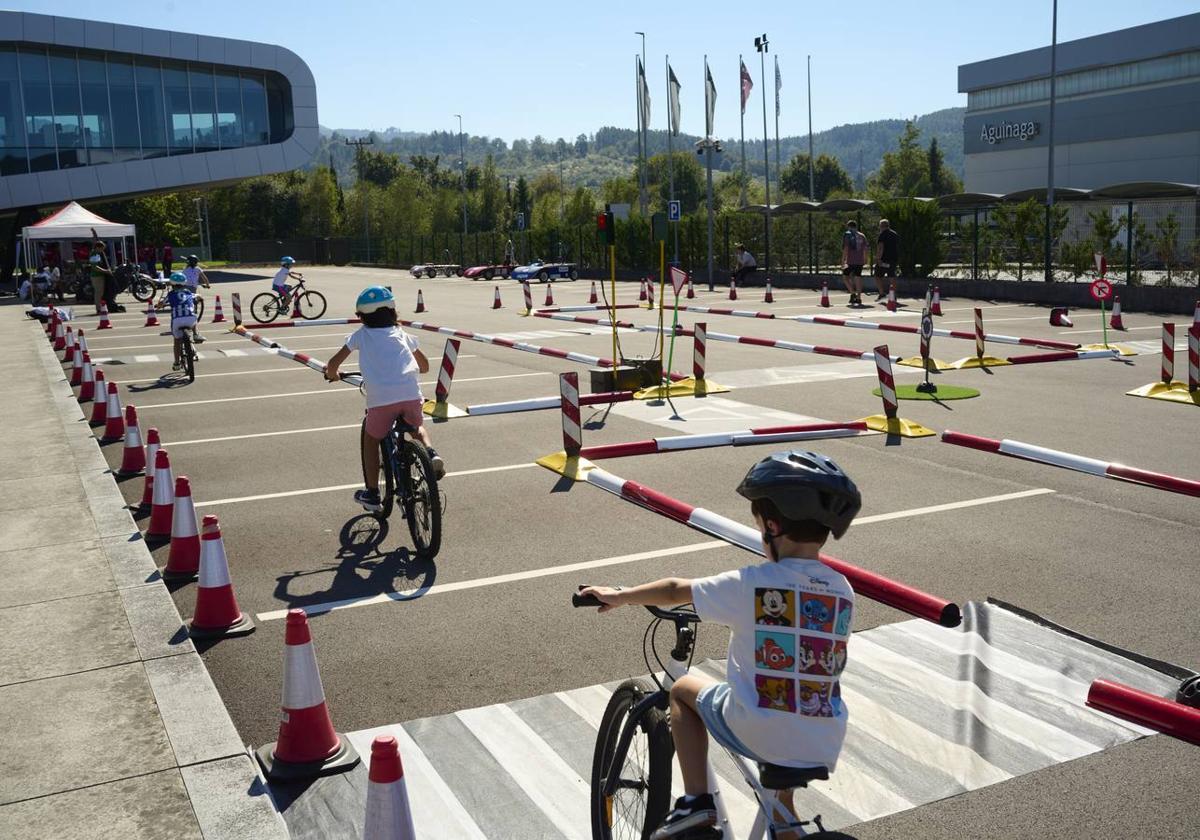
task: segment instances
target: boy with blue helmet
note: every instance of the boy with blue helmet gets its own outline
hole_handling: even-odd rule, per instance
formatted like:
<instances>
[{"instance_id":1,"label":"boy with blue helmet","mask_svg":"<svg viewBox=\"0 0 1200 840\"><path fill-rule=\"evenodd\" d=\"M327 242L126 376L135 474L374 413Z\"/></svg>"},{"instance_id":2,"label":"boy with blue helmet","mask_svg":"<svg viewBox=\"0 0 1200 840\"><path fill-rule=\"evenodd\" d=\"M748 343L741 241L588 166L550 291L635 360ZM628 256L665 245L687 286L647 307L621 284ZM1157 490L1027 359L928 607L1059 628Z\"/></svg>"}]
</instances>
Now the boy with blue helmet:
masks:
<instances>
[{"instance_id":1,"label":"boy with blue helmet","mask_svg":"<svg viewBox=\"0 0 1200 840\"><path fill-rule=\"evenodd\" d=\"M445 474L444 462L434 449L428 430L423 425L423 398L416 374L429 371L429 361L419 348L417 340L406 333L397 323L394 298L391 291L381 286L372 286L362 291L356 302L356 312L364 325L346 339L345 345L337 351L327 364L325 376L329 382L339 381L338 369L352 351L358 351L366 395L366 419L362 444L362 457L365 487L354 494L355 501L371 512L383 509L378 486L380 467L380 442L389 433L397 419L401 418L414 429L414 435L426 447L438 479Z\"/></svg>"},{"instance_id":2,"label":"boy with blue helmet","mask_svg":"<svg viewBox=\"0 0 1200 840\"><path fill-rule=\"evenodd\" d=\"M174 360L172 371L178 371L182 366L182 330L190 327L193 331L196 342L204 340L194 333L197 319L194 294L188 283L187 277L179 271L171 273L169 280L170 289L166 298L171 314L171 333L174 339Z\"/></svg>"}]
</instances>

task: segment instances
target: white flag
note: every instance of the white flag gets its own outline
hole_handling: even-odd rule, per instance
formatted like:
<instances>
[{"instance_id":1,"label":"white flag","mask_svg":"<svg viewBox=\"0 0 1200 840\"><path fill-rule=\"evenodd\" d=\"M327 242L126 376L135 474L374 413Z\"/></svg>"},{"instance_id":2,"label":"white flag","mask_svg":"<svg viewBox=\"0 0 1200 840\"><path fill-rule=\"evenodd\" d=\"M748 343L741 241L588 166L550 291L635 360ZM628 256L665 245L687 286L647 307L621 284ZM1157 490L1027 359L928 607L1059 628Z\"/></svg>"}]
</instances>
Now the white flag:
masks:
<instances>
[{"instance_id":1,"label":"white flag","mask_svg":"<svg viewBox=\"0 0 1200 840\"><path fill-rule=\"evenodd\" d=\"M782 85L782 81L778 63L778 58L776 55L775 60L775 107L776 117L780 117L780 92Z\"/></svg>"},{"instance_id":2,"label":"white flag","mask_svg":"<svg viewBox=\"0 0 1200 840\"><path fill-rule=\"evenodd\" d=\"M671 123L670 128L672 135L678 136L680 132L680 93L681 85L668 63L668 86L670 94L670 100L669 104L670 114L669 113Z\"/></svg>"},{"instance_id":3,"label":"white flag","mask_svg":"<svg viewBox=\"0 0 1200 840\"><path fill-rule=\"evenodd\" d=\"M717 95L716 87L711 75L711 71L706 62L705 72L706 102L706 130L705 135L707 140L713 136L715 107Z\"/></svg>"},{"instance_id":4,"label":"white flag","mask_svg":"<svg viewBox=\"0 0 1200 840\"><path fill-rule=\"evenodd\" d=\"M651 113L650 92L646 80L644 68L640 58L638 58L638 75L642 93L642 108L643 128L648 131L650 121Z\"/></svg>"}]
</instances>

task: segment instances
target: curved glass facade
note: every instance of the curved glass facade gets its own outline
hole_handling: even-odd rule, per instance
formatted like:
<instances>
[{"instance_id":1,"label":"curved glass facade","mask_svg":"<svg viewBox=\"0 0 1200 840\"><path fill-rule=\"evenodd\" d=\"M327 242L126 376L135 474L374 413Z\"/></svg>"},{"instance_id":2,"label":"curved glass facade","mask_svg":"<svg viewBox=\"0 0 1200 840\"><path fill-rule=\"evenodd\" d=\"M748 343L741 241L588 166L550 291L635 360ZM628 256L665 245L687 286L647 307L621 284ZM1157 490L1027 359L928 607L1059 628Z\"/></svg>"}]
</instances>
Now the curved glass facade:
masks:
<instances>
[{"instance_id":1,"label":"curved glass facade","mask_svg":"<svg viewBox=\"0 0 1200 840\"><path fill-rule=\"evenodd\" d=\"M0 42L0 176L280 143L293 135L291 89L287 81L277 73L196 62L182 62L128 54Z\"/></svg>"}]
</instances>

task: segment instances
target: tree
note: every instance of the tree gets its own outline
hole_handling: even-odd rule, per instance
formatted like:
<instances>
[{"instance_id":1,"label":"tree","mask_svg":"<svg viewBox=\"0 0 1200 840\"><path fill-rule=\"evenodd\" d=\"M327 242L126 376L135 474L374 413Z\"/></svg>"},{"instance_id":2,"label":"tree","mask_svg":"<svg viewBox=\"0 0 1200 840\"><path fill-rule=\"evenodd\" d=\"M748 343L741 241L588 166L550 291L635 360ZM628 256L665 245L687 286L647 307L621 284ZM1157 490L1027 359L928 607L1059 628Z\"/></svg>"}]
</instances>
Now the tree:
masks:
<instances>
[{"instance_id":1,"label":"tree","mask_svg":"<svg viewBox=\"0 0 1200 840\"><path fill-rule=\"evenodd\" d=\"M337 216L337 194L336 185L328 170L322 167L308 172L302 192L302 231L313 236L328 236L335 232L339 223Z\"/></svg>"},{"instance_id":2,"label":"tree","mask_svg":"<svg viewBox=\"0 0 1200 840\"><path fill-rule=\"evenodd\" d=\"M594 224L596 212L595 196L587 187L579 186L573 192L567 201L564 222L568 226L578 226Z\"/></svg>"},{"instance_id":3,"label":"tree","mask_svg":"<svg viewBox=\"0 0 1200 840\"><path fill-rule=\"evenodd\" d=\"M588 144L587 135L580 133L575 140L574 147L576 156L581 157L586 157L588 153Z\"/></svg>"},{"instance_id":4,"label":"tree","mask_svg":"<svg viewBox=\"0 0 1200 840\"><path fill-rule=\"evenodd\" d=\"M1041 253L1045 226L1045 206L1033 198L1017 204L1000 204L992 211L991 216L1003 241L1007 244L1017 263L1017 280L1022 281L1025 264Z\"/></svg>"},{"instance_id":5,"label":"tree","mask_svg":"<svg viewBox=\"0 0 1200 840\"><path fill-rule=\"evenodd\" d=\"M853 192L853 185L849 176L835 157L822 153L816 159L813 176L813 186L816 194L810 200L825 201L833 191L849 193ZM803 196L809 196L809 155L801 153L794 156L785 166L780 176L784 193Z\"/></svg>"},{"instance_id":6,"label":"tree","mask_svg":"<svg viewBox=\"0 0 1200 840\"><path fill-rule=\"evenodd\" d=\"M1163 265L1167 273L1166 279L1168 287L1172 282L1172 267L1176 260L1176 255L1178 251L1181 226L1174 213L1169 213L1164 217L1156 222L1156 233L1154 237L1154 248L1157 258Z\"/></svg>"},{"instance_id":7,"label":"tree","mask_svg":"<svg viewBox=\"0 0 1200 840\"><path fill-rule=\"evenodd\" d=\"M503 204L504 191L497 173L493 156L490 152L486 157L480 178L480 193L479 208L476 217L479 229L485 231L496 230L499 226L500 211Z\"/></svg>"},{"instance_id":8,"label":"tree","mask_svg":"<svg viewBox=\"0 0 1200 840\"><path fill-rule=\"evenodd\" d=\"M928 159L918 143L920 133L912 119L905 124L904 132L899 139L897 150L884 153L879 170L868 181L868 191L881 196L927 196L931 192Z\"/></svg>"},{"instance_id":9,"label":"tree","mask_svg":"<svg viewBox=\"0 0 1200 840\"><path fill-rule=\"evenodd\" d=\"M683 152L675 152L673 156L674 162L674 176L675 198L681 202L681 210L684 215L695 212L702 204L705 194L705 173L694 154ZM664 210L670 198L671 174L668 170L671 161L667 154L652 156L647 162L647 170L651 191L657 188Z\"/></svg>"},{"instance_id":10,"label":"tree","mask_svg":"<svg viewBox=\"0 0 1200 840\"><path fill-rule=\"evenodd\" d=\"M930 195L935 196L945 195L959 190L949 188L945 177L949 174L945 168L944 157L939 147L936 137L930 141L927 157L927 168L929 173Z\"/></svg>"},{"instance_id":11,"label":"tree","mask_svg":"<svg viewBox=\"0 0 1200 840\"><path fill-rule=\"evenodd\" d=\"M357 153L356 165L358 178L369 181L381 187L386 187L399 175L402 165L398 156L388 152L368 150L360 147Z\"/></svg>"},{"instance_id":12,"label":"tree","mask_svg":"<svg viewBox=\"0 0 1200 840\"><path fill-rule=\"evenodd\" d=\"M513 195L514 211L524 215L527 228L531 222L532 201L528 184L523 176L518 178Z\"/></svg>"},{"instance_id":13,"label":"tree","mask_svg":"<svg viewBox=\"0 0 1200 840\"><path fill-rule=\"evenodd\" d=\"M901 276L922 278L927 277L935 271L945 257L945 244L941 234L943 222L940 209L935 202L902 198L881 200L876 207L881 215L889 220L890 225L901 237L899 268Z\"/></svg>"}]
</instances>

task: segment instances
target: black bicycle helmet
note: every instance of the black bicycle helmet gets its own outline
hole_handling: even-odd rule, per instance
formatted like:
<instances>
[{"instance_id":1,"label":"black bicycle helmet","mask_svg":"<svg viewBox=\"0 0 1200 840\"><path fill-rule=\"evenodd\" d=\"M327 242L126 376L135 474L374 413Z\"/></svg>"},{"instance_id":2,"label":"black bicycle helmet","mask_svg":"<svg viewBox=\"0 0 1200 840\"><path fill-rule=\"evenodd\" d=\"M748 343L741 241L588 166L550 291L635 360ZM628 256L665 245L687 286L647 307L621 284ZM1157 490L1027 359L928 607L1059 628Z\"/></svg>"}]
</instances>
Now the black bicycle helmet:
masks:
<instances>
[{"instance_id":1,"label":"black bicycle helmet","mask_svg":"<svg viewBox=\"0 0 1200 840\"><path fill-rule=\"evenodd\" d=\"M186 260L189 265L194 265L198 264L199 258L195 254L187 256Z\"/></svg>"},{"instance_id":2,"label":"black bicycle helmet","mask_svg":"<svg viewBox=\"0 0 1200 840\"><path fill-rule=\"evenodd\" d=\"M756 463L748 472L737 488L738 493L749 500L766 499L772 502L786 519L799 521L812 520L827 526L835 538L841 538L862 507L861 495L855 484L837 464L827 457L810 451L794 450L774 454Z\"/></svg>"}]
</instances>

